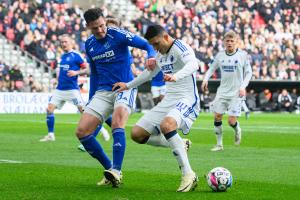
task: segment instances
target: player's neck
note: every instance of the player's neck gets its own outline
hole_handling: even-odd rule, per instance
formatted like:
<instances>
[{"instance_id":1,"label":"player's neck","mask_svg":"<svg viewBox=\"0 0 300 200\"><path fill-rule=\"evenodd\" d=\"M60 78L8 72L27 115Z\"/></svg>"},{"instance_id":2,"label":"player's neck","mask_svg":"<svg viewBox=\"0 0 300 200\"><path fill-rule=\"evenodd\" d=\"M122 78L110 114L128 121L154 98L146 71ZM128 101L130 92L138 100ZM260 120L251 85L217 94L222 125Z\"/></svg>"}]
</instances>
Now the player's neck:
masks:
<instances>
[{"instance_id":1,"label":"player's neck","mask_svg":"<svg viewBox=\"0 0 300 200\"><path fill-rule=\"evenodd\" d=\"M168 48L166 52L166 54L169 52L173 45L175 41L176 40L170 37L170 40Z\"/></svg>"},{"instance_id":2,"label":"player's neck","mask_svg":"<svg viewBox=\"0 0 300 200\"><path fill-rule=\"evenodd\" d=\"M238 50L239 49L235 49L231 51L225 50L225 51L227 55L231 55L235 54Z\"/></svg>"}]
</instances>

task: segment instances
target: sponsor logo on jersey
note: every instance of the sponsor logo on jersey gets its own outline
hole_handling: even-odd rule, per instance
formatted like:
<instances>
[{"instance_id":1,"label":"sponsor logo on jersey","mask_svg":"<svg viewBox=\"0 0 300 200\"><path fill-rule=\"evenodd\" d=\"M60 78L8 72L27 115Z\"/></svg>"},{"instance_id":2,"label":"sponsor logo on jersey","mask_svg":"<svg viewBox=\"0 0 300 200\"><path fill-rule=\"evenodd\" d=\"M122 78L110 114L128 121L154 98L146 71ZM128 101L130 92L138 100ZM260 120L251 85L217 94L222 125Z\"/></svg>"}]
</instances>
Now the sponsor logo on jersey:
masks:
<instances>
[{"instance_id":1,"label":"sponsor logo on jersey","mask_svg":"<svg viewBox=\"0 0 300 200\"><path fill-rule=\"evenodd\" d=\"M113 50L109 50L111 51L108 51L102 54L92 57L92 59L93 61L98 60L105 58L110 58L114 56L115 55Z\"/></svg>"},{"instance_id":2,"label":"sponsor logo on jersey","mask_svg":"<svg viewBox=\"0 0 300 200\"><path fill-rule=\"evenodd\" d=\"M237 68L237 66L229 65L223 65L222 68L223 71L228 72L234 72Z\"/></svg>"},{"instance_id":3,"label":"sponsor logo on jersey","mask_svg":"<svg viewBox=\"0 0 300 200\"><path fill-rule=\"evenodd\" d=\"M67 64L62 64L61 63L60 68L65 71L69 70L70 66Z\"/></svg>"},{"instance_id":4,"label":"sponsor logo on jersey","mask_svg":"<svg viewBox=\"0 0 300 200\"><path fill-rule=\"evenodd\" d=\"M169 74L173 72L173 64L166 64L168 65L163 65L161 68L161 70L164 72L162 73Z\"/></svg>"}]
</instances>

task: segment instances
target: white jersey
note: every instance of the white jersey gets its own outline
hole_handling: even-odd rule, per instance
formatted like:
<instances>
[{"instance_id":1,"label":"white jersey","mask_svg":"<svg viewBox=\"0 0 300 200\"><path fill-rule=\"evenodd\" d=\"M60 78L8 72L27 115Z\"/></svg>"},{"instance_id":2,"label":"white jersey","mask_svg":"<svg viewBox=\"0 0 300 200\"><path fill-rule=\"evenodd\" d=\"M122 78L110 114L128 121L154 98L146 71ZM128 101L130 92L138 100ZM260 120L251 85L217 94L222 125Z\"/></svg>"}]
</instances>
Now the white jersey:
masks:
<instances>
[{"instance_id":1,"label":"white jersey","mask_svg":"<svg viewBox=\"0 0 300 200\"><path fill-rule=\"evenodd\" d=\"M171 74L176 78L176 82L166 82L166 94L162 101L153 108L138 121L137 125L145 129L150 134L156 133L159 128L161 123L165 117L171 117L176 120L177 128L185 134L187 134L199 114L200 108L198 92L195 77L198 66L198 62L193 51L189 45L180 40L175 40L166 54L157 53L156 60L157 66L152 72L146 70L135 79L126 85L130 88L135 87L155 76L160 70L165 74Z\"/></svg>"},{"instance_id":2,"label":"white jersey","mask_svg":"<svg viewBox=\"0 0 300 200\"><path fill-rule=\"evenodd\" d=\"M235 53L230 55L223 51L219 52L216 56L214 60L210 63L209 68L204 78L207 81L215 71L218 67L221 72L221 83L217 91L218 97L223 98L231 98L238 97L239 93L239 89L247 87L252 76L252 71L247 52L242 50L238 49Z\"/></svg>"},{"instance_id":3,"label":"white jersey","mask_svg":"<svg viewBox=\"0 0 300 200\"><path fill-rule=\"evenodd\" d=\"M180 40L174 40L174 42L167 53L163 54L157 53L156 58L156 62L157 66L152 72L146 70L134 80L126 84L130 88L135 87L150 79L154 76L161 70L165 74L171 74L175 76L177 81L175 82L166 82L166 88L167 92L165 98L177 99L184 98L188 98L195 103L199 101L198 91L196 84L196 72L198 69L198 61L195 56L194 52L190 46Z\"/></svg>"}]
</instances>

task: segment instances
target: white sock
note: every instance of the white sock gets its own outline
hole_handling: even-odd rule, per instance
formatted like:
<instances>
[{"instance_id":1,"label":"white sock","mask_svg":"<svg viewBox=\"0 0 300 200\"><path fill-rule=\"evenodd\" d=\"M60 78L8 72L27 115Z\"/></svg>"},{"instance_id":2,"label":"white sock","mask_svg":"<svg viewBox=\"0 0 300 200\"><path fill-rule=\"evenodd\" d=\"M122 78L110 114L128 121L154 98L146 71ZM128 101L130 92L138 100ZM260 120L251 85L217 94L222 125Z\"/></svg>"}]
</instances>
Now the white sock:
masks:
<instances>
[{"instance_id":1,"label":"white sock","mask_svg":"<svg viewBox=\"0 0 300 200\"><path fill-rule=\"evenodd\" d=\"M217 126L213 127L215 128L216 137L217 141L217 145L222 146L223 144L223 139L222 128L222 124L221 126Z\"/></svg>"},{"instance_id":2,"label":"white sock","mask_svg":"<svg viewBox=\"0 0 300 200\"><path fill-rule=\"evenodd\" d=\"M48 135L52 137L54 137L54 132L49 132Z\"/></svg>"},{"instance_id":3,"label":"white sock","mask_svg":"<svg viewBox=\"0 0 300 200\"><path fill-rule=\"evenodd\" d=\"M146 143L146 144L154 146L167 147L171 146L170 145L168 141L166 139L163 134L159 133L158 135L153 135L155 134L150 135L150 136L147 142Z\"/></svg>"},{"instance_id":4,"label":"white sock","mask_svg":"<svg viewBox=\"0 0 300 200\"><path fill-rule=\"evenodd\" d=\"M186 150L185 150L183 141L181 137L176 133L176 134L167 140L169 143L173 153L174 154L176 158L180 168L183 176L185 175L193 172L190 165L187 154Z\"/></svg>"},{"instance_id":5,"label":"white sock","mask_svg":"<svg viewBox=\"0 0 300 200\"><path fill-rule=\"evenodd\" d=\"M238 120L236 123L238 124L234 127L232 127L234 130L236 134L237 132L240 127Z\"/></svg>"}]
</instances>

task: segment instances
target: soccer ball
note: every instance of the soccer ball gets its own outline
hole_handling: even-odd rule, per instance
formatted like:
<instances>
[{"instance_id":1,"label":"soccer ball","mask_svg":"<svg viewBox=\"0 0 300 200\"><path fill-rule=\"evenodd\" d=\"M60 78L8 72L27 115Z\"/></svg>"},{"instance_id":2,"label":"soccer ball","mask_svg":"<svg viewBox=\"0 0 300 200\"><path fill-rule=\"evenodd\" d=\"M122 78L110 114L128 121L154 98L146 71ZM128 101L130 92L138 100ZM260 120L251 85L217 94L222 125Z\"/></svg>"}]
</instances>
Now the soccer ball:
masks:
<instances>
[{"instance_id":1,"label":"soccer ball","mask_svg":"<svg viewBox=\"0 0 300 200\"><path fill-rule=\"evenodd\" d=\"M216 167L209 172L207 176L207 182L210 188L214 191L220 192L225 191L232 186L232 176L230 172L230 171L225 168L221 167Z\"/></svg>"}]
</instances>

